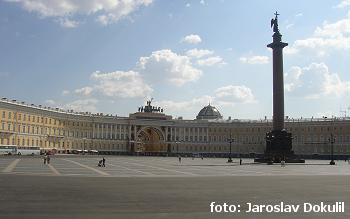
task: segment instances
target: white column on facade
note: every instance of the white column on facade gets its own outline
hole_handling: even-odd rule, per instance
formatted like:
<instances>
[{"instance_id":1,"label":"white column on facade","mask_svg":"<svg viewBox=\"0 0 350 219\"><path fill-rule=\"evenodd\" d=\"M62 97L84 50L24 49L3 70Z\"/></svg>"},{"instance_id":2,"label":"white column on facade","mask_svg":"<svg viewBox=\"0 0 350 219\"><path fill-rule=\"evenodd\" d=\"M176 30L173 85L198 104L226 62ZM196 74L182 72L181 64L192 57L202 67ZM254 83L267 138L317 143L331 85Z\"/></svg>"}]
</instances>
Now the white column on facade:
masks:
<instances>
[{"instance_id":1,"label":"white column on facade","mask_svg":"<svg viewBox=\"0 0 350 219\"><path fill-rule=\"evenodd\" d=\"M184 140L182 141L186 141L186 128L184 127L182 127L183 131L182 133L183 133L182 139Z\"/></svg>"},{"instance_id":2,"label":"white column on facade","mask_svg":"<svg viewBox=\"0 0 350 219\"><path fill-rule=\"evenodd\" d=\"M97 139L101 138L100 137L99 133L100 135L100 124L99 123L95 124L97 125L96 136Z\"/></svg>"},{"instance_id":3,"label":"white column on facade","mask_svg":"<svg viewBox=\"0 0 350 219\"><path fill-rule=\"evenodd\" d=\"M128 128L129 132L128 130L128 137L130 141L131 138L131 125L129 125Z\"/></svg>"},{"instance_id":4,"label":"white column on facade","mask_svg":"<svg viewBox=\"0 0 350 219\"><path fill-rule=\"evenodd\" d=\"M168 140L168 126L166 126L165 129L165 142L169 141Z\"/></svg>"},{"instance_id":5,"label":"white column on facade","mask_svg":"<svg viewBox=\"0 0 350 219\"><path fill-rule=\"evenodd\" d=\"M206 131L206 140L209 141L209 128L207 126Z\"/></svg>"},{"instance_id":6,"label":"white column on facade","mask_svg":"<svg viewBox=\"0 0 350 219\"><path fill-rule=\"evenodd\" d=\"M195 141L196 129L194 126L192 129L192 137L193 141Z\"/></svg>"},{"instance_id":7,"label":"white column on facade","mask_svg":"<svg viewBox=\"0 0 350 219\"><path fill-rule=\"evenodd\" d=\"M199 142L200 138L200 130L199 132L200 128L199 126L197 129L197 142Z\"/></svg>"},{"instance_id":8,"label":"white column on facade","mask_svg":"<svg viewBox=\"0 0 350 219\"><path fill-rule=\"evenodd\" d=\"M92 123L93 128L92 131L92 138L95 138L95 125L96 124Z\"/></svg>"},{"instance_id":9,"label":"white column on facade","mask_svg":"<svg viewBox=\"0 0 350 219\"><path fill-rule=\"evenodd\" d=\"M193 137L192 137L194 142L197 142L198 140L198 136L197 139L196 141L195 139L197 135L197 132L196 132L198 128L196 127L194 127L193 130Z\"/></svg>"},{"instance_id":10,"label":"white column on facade","mask_svg":"<svg viewBox=\"0 0 350 219\"><path fill-rule=\"evenodd\" d=\"M170 127L170 141L174 141L172 140L173 136L173 127Z\"/></svg>"},{"instance_id":11,"label":"white column on facade","mask_svg":"<svg viewBox=\"0 0 350 219\"><path fill-rule=\"evenodd\" d=\"M134 139L136 142L137 138L137 128L135 124L134 126Z\"/></svg>"},{"instance_id":12,"label":"white column on facade","mask_svg":"<svg viewBox=\"0 0 350 219\"><path fill-rule=\"evenodd\" d=\"M110 124L110 139L113 139L113 124Z\"/></svg>"},{"instance_id":13,"label":"white column on facade","mask_svg":"<svg viewBox=\"0 0 350 219\"><path fill-rule=\"evenodd\" d=\"M102 139L104 139L104 125L106 124L102 124L101 131Z\"/></svg>"},{"instance_id":14,"label":"white column on facade","mask_svg":"<svg viewBox=\"0 0 350 219\"><path fill-rule=\"evenodd\" d=\"M185 140L183 139L184 131L182 127L179 127L179 137L180 141L181 141Z\"/></svg>"},{"instance_id":15,"label":"white column on facade","mask_svg":"<svg viewBox=\"0 0 350 219\"><path fill-rule=\"evenodd\" d=\"M117 128L118 130L118 125L116 124L114 128L114 139L118 139L118 135Z\"/></svg>"},{"instance_id":16,"label":"white column on facade","mask_svg":"<svg viewBox=\"0 0 350 219\"><path fill-rule=\"evenodd\" d=\"M99 135L100 125L99 123L95 124L97 125L97 129L95 134L97 139L99 139Z\"/></svg>"}]
</instances>

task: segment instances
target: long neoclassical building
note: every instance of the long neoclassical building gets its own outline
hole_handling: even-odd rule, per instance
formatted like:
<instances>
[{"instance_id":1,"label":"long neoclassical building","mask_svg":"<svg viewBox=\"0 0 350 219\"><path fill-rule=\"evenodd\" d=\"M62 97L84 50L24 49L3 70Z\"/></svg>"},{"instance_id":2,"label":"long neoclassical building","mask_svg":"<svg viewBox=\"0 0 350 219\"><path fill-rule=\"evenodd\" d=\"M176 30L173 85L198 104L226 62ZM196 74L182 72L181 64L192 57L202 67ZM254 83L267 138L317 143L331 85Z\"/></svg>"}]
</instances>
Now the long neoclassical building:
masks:
<instances>
[{"instance_id":1,"label":"long neoclassical building","mask_svg":"<svg viewBox=\"0 0 350 219\"><path fill-rule=\"evenodd\" d=\"M164 113L162 108L152 106L149 100L146 106L139 108L138 112L130 114L129 117L123 117L85 112L76 112L41 106L2 98L0 102L0 145L39 146L42 150L60 153L70 153L80 150L95 150L107 154L188 154L227 155L230 150L229 139L233 139L231 146L232 154L264 154L265 144L265 138L266 132L271 131L272 120L252 120L224 119L218 110L210 104L201 109L196 118L192 120L175 119ZM296 155L329 155L331 150L330 135L335 136L334 149L334 155L350 155L350 118L289 119L285 120L286 129L293 134L293 149Z\"/></svg>"}]
</instances>

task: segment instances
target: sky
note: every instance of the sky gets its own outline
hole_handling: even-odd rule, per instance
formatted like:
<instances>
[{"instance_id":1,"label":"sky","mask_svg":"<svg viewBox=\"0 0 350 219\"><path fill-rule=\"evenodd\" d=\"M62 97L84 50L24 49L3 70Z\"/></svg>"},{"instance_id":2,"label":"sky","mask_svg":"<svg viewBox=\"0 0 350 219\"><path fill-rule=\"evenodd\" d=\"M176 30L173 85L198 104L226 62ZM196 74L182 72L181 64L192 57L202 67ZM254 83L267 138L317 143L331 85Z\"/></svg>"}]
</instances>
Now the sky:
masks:
<instances>
[{"instance_id":1,"label":"sky","mask_svg":"<svg viewBox=\"0 0 350 219\"><path fill-rule=\"evenodd\" d=\"M0 0L0 96L27 102L77 111L110 113L125 117L134 112L149 99L153 97L153 104L162 107L166 114L193 120L200 110L209 103L217 108L225 118L240 119L272 118L272 51L265 46L273 40L270 22L277 10L279 14L279 27L283 41L289 44L284 51L285 115L291 118L304 118L328 116L350 116L350 0L287 0L283 1L275 0L138 0Z\"/></svg>"}]
</instances>

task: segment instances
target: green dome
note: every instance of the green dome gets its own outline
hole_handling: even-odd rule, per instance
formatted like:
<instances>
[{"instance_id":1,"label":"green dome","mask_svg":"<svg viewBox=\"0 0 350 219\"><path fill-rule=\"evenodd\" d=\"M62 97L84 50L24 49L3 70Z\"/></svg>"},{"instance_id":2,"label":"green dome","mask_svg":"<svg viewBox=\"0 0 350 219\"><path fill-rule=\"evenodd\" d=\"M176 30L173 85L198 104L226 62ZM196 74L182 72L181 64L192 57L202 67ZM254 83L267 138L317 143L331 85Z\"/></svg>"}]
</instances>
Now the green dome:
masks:
<instances>
[{"instance_id":1,"label":"green dome","mask_svg":"<svg viewBox=\"0 0 350 219\"><path fill-rule=\"evenodd\" d=\"M196 117L196 119L222 119L222 116L218 110L213 106L209 105L202 108Z\"/></svg>"}]
</instances>

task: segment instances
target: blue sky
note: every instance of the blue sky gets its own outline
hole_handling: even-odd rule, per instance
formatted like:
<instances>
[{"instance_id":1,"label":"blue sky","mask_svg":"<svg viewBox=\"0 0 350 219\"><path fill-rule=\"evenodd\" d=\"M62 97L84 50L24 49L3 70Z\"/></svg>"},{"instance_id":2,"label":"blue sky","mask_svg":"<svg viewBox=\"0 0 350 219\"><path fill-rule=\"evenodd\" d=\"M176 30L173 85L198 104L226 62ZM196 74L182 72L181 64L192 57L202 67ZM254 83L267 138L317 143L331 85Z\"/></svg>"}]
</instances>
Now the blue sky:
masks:
<instances>
[{"instance_id":1,"label":"blue sky","mask_svg":"<svg viewBox=\"0 0 350 219\"><path fill-rule=\"evenodd\" d=\"M285 94L285 114L293 118L341 115L349 108L350 78L348 73L350 53L350 0L269 1L189 0L136 0L132 1L114 0L0 0L0 90L1 96L37 104L76 110L110 113L126 116L134 111L152 96L156 105L162 106L167 114L192 119L209 102L217 107L225 118L256 119L272 116L272 68L271 51L265 46L272 41L272 31L269 25L275 11L280 11L279 26L284 41L289 43L284 54Z\"/></svg>"}]
</instances>

